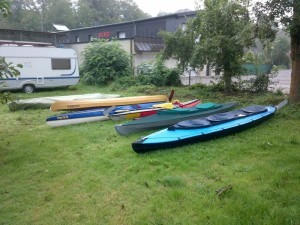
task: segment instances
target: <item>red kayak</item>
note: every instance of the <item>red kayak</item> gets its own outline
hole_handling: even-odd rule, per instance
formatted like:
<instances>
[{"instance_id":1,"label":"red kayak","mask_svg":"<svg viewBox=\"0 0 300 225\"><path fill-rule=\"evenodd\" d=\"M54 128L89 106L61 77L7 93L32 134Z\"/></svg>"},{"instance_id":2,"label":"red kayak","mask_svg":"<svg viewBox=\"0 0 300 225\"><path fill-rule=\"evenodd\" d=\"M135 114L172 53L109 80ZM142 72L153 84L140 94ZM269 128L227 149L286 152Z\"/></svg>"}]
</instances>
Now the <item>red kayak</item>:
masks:
<instances>
[{"instance_id":1,"label":"red kayak","mask_svg":"<svg viewBox=\"0 0 300 225\"><path fill-rule=\"evenodd\" d=\"M116 113L109 115L110 118L114 120L131 119L139 118L149 116L157 113L157 111L162 110L170 109L170 108L169 104L167 107L165 104L160 104L155 107L154 107L147 109L130 111L118 113ZM178 101L173 102L172 108L188 108L193 107L201 103L201 100L197 99L183 103L179 103Z\"/></svg>"}]
</instances>

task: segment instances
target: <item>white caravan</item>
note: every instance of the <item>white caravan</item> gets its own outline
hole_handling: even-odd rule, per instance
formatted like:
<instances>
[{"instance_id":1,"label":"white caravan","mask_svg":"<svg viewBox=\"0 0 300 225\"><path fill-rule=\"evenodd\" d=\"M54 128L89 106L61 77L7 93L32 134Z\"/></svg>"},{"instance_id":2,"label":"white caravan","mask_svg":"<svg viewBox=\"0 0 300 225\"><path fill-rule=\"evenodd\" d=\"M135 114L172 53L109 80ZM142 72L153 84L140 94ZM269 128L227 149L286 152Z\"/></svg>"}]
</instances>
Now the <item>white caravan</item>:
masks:
<instances>
[{"instance_id":1,"label":"white caravan","mask_svg":"<svg viewBox=\"0 0 300 225\"><path fill-rule=\"evenodd\" d=\"M7 63L22 64L23 68L16 67L16 69L20 71L20 76L9 78L0 78L0 91L22 89L25 93L30 93L40 88L65 87L79 83L79 72L77 56L75 50L71 49L51 47L19 46L14 46L8 45L6 46L0 46L0 57L4 57Z\"/></svg>"}]
</instances>

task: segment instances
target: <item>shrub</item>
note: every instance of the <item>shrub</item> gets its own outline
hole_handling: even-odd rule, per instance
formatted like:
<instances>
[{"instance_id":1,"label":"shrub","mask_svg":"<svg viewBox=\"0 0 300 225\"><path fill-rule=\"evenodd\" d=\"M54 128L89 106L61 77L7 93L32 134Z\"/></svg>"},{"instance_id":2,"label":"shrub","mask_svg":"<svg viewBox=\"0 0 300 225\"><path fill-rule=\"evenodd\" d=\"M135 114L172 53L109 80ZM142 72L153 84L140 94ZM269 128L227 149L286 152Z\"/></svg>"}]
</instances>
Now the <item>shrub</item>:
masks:
<instances>
[{"instance_id":1,"label":"shrub","mask_svg":"<svg viewBox=\"0 0 300 225\"><path fill-rule=\"evenodd\" d=\"M147 84L149 85L139 85L130 87L129 90L131 92L143 93L147 95L154 95L158 93L158 91L155 85L151 84Z\"/></svg>"},{"instance_id":2,"label":"shrub","mask_svg":"<svg viewBox=\"0 0 300 225\"><path fill-rule=\"evenodd\" d=\"M4 57L0 57L0 78L4 78L17 77L21 74L20 73L17 69L17 67L22 68L23 66L24 65L20 64L15 65L11 63L8 63L6 62ZM13 98L9 92L0 92L0 102L3 104L7 103L9 101L13 101ZM2 83L0 79L0 86L3 85L3 81Z\"/></svg>"},{"instance_id":3,"label":"shrub","mask_svg":"<svg viewBox=\"0 0 300 225\"><path fill-rule=\"evenodd\" d=\"M110 89L113 91L118 91L118 90L130 88L130 87L135 86L138 84L138 80L137 80L136 76L127 76L118 78L111 84Z\"/></svg>"},{"instance_id":4,"label":"shrub","mask_svg":"<svg viewBox=\"0 0 300 225\"><path fill-rule=\"evenodd\" d=\"M180 75L180 71L177 69L170 69L166 75L165 78L165 85L168 86L181 86L182 82L181 84Z\"/></svg>"},{"instance_id":5,"label":"shrub","mask_svg":"<svg viewBox=\"0 0 300 225\"><path fill-rule=\"evenodd\" d=\"M83 81L91 85L105 85L110 83L120 77L128 76L128 75L132 74L130 64L130 56L121 48L120 44L114 41L110 42L103 40L97 40L86 47L83 52L84 60L80 71L83 76Z\"/></svg>"},{"instance_id":6,"label":"shrub","mask_svg":"<svg viewBox=\"0 0 300 225\"><path fill-rule=\"evenodd\" d=\"M277 76L278 72L279 71L273 71L269 74L265 73L257 73L254 77L249 79L250 80L242 80L240 79L236 84L237 89L247 91L259 93L266 92L269 90L270 86L275 85L276 85L276 81L273 81L273 77L274 78Z\"/></svg>"},{"instance_id":7,"label":"shrub","mask_svg":"<svg viewBox=\"0 0 300 225\"><path fill-rule=\"evenodd\" d=\"M171 69L167 68L164 64L164 61L161 55L158 55L155 60L154 62L144 63L140 64L137 69L138 73L138 77L139 83L143 85L152 84L158 86L180 86L181 84L180 77L180 73L178 69Z\"/></svg>"}]
</instances>

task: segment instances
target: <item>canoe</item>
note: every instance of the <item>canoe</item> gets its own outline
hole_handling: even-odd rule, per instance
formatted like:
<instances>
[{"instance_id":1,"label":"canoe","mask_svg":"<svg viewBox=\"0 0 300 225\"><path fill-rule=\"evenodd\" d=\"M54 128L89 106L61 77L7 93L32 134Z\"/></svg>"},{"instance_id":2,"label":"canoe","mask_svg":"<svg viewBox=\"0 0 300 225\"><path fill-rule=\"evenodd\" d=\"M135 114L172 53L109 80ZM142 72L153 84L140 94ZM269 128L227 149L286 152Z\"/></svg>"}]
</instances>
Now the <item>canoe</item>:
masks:
<instances>
[{"instance_id":1,"label":"canoe","mask_svg":"<svg viewBox=\"0 0 300 225\"><path fill-rule=\"evenodd\" d=\"M165 95L154 95L152 96L144 96L126 97L107 99L92 99L82 100L62 101L58 101L54 102L51 106L51 110L53 111L66 110L76 110L94 108L106 107L115 106L129 105L145 103L156 102L167 102L169 98Z\"/></svg>"},{"instance_id":2,"label":"canoe","mask_svg":"<svg viewBox=\"0 0 300 225\"><path fill-rule=\"evenodd\" d=\"M222 104L208 103L198 104L197 106L190 108L181 108L168 110L158 111L157 114L145 117L135 120L133 120L123 124L115 125L115 129L119 134L123 135L127 135L136 132L160 128L164 128L171 125L187 119L194 119L203 116L207 116L216 113L224 112L229 110L236 106L238 102L229 102Z\"/></svg>"},{"instance_id":3,"label":"canoe","mask_svg":"<svg viewBox=\"0 0 300 225\"><path fill-rule=\"evenodd\" d=\"M182 121L167 128L149 135L140 139L132 144L132 147L135 152L140 153L158 149L171 148L193 143L231 134L254 126L270 118L275 112L277 108L276 106L265 106L255 105L244 108L224 113L214 114L209 116L191 120Z\"/></svg>"},{"instance_id":4,"label":"canoe","mask_svg":"<svg viewBox=\"0 0 300 225\"><path fill-rule=\"evenodd\" d=\"M80 111L52 116L46 119L46 124L52 127L58 127L62 126L78 124L90 122L93 122L107 120L110 118L108 116L104 115L104 111L108 108L100 108L98 109Z\"/></svg>"},{"instance_id":5,"label":"canoe","mask_svg":"<svg viewBox=\"0 0 300 225\"><path fill-rule=\"evenodd\" d=\"M51 116L46 119L46 124L52 127L56 127L70 125L92 122L107 120L109 119L109 114L114 114L120 112L135 110L139 109L143 109L151 107L156 104L163 103L161 102L154 102L152 103L148 103L132 105L120 106L111 108L107 107L100 108L87 110L83 110L67 113Z\"/></svg>"},{"instance_id":6,"label":"canoe","mask_svg":"<svg viewBox=\"0 0 300 225\"><path fill-rule=\"evenodd\" d=\"M174 104L172 103L164 103L155 105L151 108L139 110L133 110L125 112L112 114L108 116L113 120L132 119L139 118L147 116L150 116L157 113L157 111L161 110L170 109L175 107L182 108L190 108L195 106L201 103L201 100L197 99L194 100L182 103L176 102Z\"/></svg>"},{"instance_id":7,"label":"canoe","mask_svg":"<svg viewBox=\"0 0 300 225\"><path fill-rule=\"evenodd\" d=\"M109 94L93 93L91 94L74 95L62 96L54 96L35 98L27 99L15 101L8 103L8 107L10 111L24 110L31 109L50 109L51 106L54 102L59 101L73 100L86 99L100 99L113 98L117 98L121 96L122 95L116 94Z\"/></svg>"}]
</instances>

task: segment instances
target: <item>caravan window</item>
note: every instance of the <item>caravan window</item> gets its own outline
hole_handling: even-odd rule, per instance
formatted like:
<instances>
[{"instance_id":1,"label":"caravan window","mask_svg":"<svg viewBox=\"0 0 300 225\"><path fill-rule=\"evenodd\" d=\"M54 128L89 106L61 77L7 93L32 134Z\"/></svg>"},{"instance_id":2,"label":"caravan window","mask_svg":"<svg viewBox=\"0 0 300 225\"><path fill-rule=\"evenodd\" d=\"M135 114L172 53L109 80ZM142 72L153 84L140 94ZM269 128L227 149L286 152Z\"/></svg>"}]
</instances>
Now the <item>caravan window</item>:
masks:
<instances>
[{"instance_id":1,"label":"caravan window","mask_svg":"<svg viewBox=\"0 0 300 225\"><path fill-rule=\"evenodd\" d=\"M51 59L52 67L53 70L70 70L71 68L71 60L69 59Z\"/></svg>"}]
</instances>

